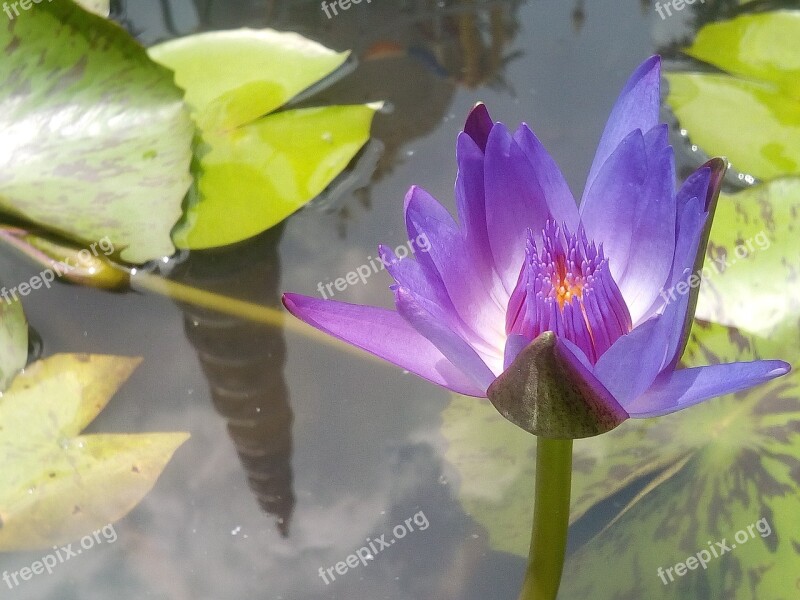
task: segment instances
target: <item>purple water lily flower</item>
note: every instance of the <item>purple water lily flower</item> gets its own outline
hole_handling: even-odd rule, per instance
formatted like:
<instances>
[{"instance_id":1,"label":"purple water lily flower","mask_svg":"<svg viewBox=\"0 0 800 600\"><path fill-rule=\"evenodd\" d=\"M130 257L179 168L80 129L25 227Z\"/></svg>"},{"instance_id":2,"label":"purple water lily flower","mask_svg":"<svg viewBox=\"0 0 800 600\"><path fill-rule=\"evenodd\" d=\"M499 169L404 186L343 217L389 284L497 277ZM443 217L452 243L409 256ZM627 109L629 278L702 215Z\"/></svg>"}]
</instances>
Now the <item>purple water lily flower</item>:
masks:
<instances>
[{"instance_id":1,"label":"purple water lily flower","mask_svg":"<svg viewBox=\"0 0 800 600\"><path fill-rule=\"evenodd\" d=\"M658 123L660 92L660 58L652 57L636 70L616 103L603 134L578 208L559 168L531 130L524 123L512 135L502 123L493 123L483 104L473 109L457 142L458 173L456 195L459 224L430 194L414 186L405 199L405 217L409 238L426 235L431 249L399 262L384 245L378 250L394 280L396 311L289 294L283 296L286 309L305 322L457 393L490 398L504 415L534 433L552 437L583 437L609 430L627 418L664 415L719 395L740 391L787 373L790 365L774 359L676 370L693 315L695 294L661 294L685 280L700 266L725 165L719 158L696 170L676 192L674 159L666 125ZM586 417L604 423L578 431L536 418L543 404L581 403Z\"/></svg>"}]
</instances>

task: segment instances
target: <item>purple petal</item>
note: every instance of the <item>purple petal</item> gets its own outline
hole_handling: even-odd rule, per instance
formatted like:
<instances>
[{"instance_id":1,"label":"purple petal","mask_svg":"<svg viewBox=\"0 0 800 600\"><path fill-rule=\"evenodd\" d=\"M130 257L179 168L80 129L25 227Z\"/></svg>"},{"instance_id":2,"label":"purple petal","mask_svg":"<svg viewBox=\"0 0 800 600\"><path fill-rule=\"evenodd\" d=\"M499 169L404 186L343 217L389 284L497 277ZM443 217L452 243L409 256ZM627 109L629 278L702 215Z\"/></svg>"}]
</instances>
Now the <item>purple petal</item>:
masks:
<instances>
[{"instance_id":1,"label":"purple petal","mask_svg":"<svg viewBox=\"0 0 800 600\"><path fill-rule=\"evenodd\" d=\"M530 342L528 338L522 335L516 334L510 334L507 339L504 354L503 372L513 363L513 362L519 354Z\"/></svg>"},{"instance_id":2,"label":"purple petal","mask_svg":"<svg viewBox=\"0 0 800 600\"><path fill-rule=\"evenodd\" d=\"M595 179L601 171L605 162L614 152L619 144L634 130L649 131L658 124L660 96L660 73L661 61L659 56L653 56L640 65L627 82L613 108L600 141L587 181L586 190L591 188Z\"/></svg>"},{"instance_id":3,"label":"purple petal","mask_svg":"<svg viewBox=\"0 0 800 600\"><path fill-rule=\"evenodd\" d=\"M711 398L741 391L756 385L764 383L789 372L791 367L786 363L776 359L743 363L732 363L678 370L660 377L649 390L625 407L632 417L645 418L665 415L688 407Z\"/></svg>"},{"instance_id":4,"label":"purple petal","mask_svg":"<svg viewBox=\"0 0 800 600\"><path fill-rule=\"evenodd\" d=\"M678 216L675 253L669 276L663 290L642 318L643 321L656 312L661 311L666 303L677 301L680 295L675 288L681 282L690 282L694 287L689 286L682 326L677 322L671 351L671 368L675 367L684 349L694 315L696 300L698 279L690 280L692 273L700 275L703 258L716 200L727 165L722 159L712 159L689 177L677 194L677 204Z\"/></svg>"},{"instance_id":5,"label":"purple petal","mask_svg":"<svg viewBox=\"0 0 800 600\"><path fill-rule=\"evenodd\" d=\"M457 153L458 171L455 189L457 211L461 225L461 230L479 278L485 281L496 279L496 273L487 230L484 179L484 154L471 137L462 132L457 139Z\"/></svg>"},{"instance_id":6,"label":"purple petal","mask_svg":"<svg viewBox=\"0 0 800 600\"><path fill-rule=\"evenodd\" d=\"M664 288L648 310L640 317L640 321L647 320L663 308L665 304L675 299L675 292L674 288L679 282L687 279L687 270L693 266L706 221L705 198L710 176L710 169L700 169L688 178L678 193L676 204L678 217L677 218L676 243L672 266Z\"/></svg>"},{"instance_id":7,"label":"purple petal","mask_svg":"<svg viewBox=\"0 0 800 600\"><path fill-rule=\"evenodd\" d=\"M624 408L648 389L661 371L666 361L669 345L670 324L674 321L674 314L677 307L673 306L668 314L656 316L638 327L628 334L621 337L600 357L594 368L594 373Z\"/></svg>"},{"instance_id":8,"label":"purple petal","mask_svg":"<svg viewBox=\"0 0 800 600\"><path fill-rule=\"evenodd\" d=\"M504 308L492 295L492 281L484 280L472 261L472 250L466 246L465 241L455 222L447 211L431 196L421 188L413 187L407 196L405 213L409 238L416 238L422 235L427 237L429 248L427 252L417 252L416 258L425 277L435 286L443 286L456 312L467 326L488 345L501 355L505 338L504 326Z\"/></svg>"},{"instance_id":9,"label":"purple petal","mask_svg":"<svg viewBox=\"0 0 800 600\"><path fill-rule=\"evenodd\" d=\"M638 212L638 206L643 200L645 185L648 179L646 146L641 131L636 130L625 139L611 156L590 189L586 191L580 208L581 220L586 232L588 239L602 244L605 255L609 260L609 267L614 280L618 282L628 263L629 257L634 251L632 244L634 225Z\"/></svg>"},{"instance_id":10,"label":"purple petal","mask_svg":"<svg viewBox=\"0 0 800 600\"><path fill-rule=\"evenodd\" d=\"M469 137L473 139L481 151L485 151L489 135L494 124L484 103L478 103L471 111L467 119L464 127L464 131Z\"/></svg>"},{"instance_id":11,"label":"purple petal","mask_svg":"<svg viewBox=\"0 0 800 600\"><path fill-rule=\"evenodd\" d=\"M472 346L446 326L442 321L440 308L425 302L408 290L398 286L395 290L395 299L398 313L419 333L431 342L450 362L458 367L462 372L470 377L478 388L482 390L483 395L494 380L496 376Z\"/></svg>"},{"instance_id":12,"label":"purple petal","mask_svg":"<svg viewBox=\"0 0 800 600\"><path fill-rule=\"evenodd\" d=\"M295 294L284 294L283 302L289 312L306 323L328 334L353 345L416 374L434 383L461 394L483 397L485 393L474 381L451 363L431 342L416 331L396 312L381 308L351 304L330 300L323 300Z\"/></svg>"},{"instance_id":13,"label":"purple petal","mask_svg":"<svg viewBox=\"0 0 800 600\"><path fill-rule=\"evenodd\" d=\"M489 241L497 270L506 292L511 295L524 260L526 239L528 228L539 237L547 221L552 217L543 192L529 160L502 124L497 124L489 136L486 153L486 213Z\"/></svg>"},{"instance_id":14,"label":"purple petal","mask_svg":"<svg viewBox=\"0 0 800 600\"><path fill-rule=\"evenodd\" d=\"M561 171L554 160L528 126L523 123L515 133L514 138L529 161L541 187L552 215L558 224L566 224L571 231L576 231L579 219L579 215L576 202Z\"/></svg>"},{"instance_id":15,"label":"purple petal","mask_svg":"<svg viewBox=\"0 0 800 600\"><path fill-rule=\"evenodd\" d=\"M631 250L624 270L616 280L628 307L634 324L639 323L661 291L668 279L673 262L676 246L676 202L674 185L675 175L673 151L669 145L660 149L655 156L648 155L648 177L643 196L635 206L628 209L636 214L633 220L620 226L632 226Z\"/></svg>"}]
</instances>

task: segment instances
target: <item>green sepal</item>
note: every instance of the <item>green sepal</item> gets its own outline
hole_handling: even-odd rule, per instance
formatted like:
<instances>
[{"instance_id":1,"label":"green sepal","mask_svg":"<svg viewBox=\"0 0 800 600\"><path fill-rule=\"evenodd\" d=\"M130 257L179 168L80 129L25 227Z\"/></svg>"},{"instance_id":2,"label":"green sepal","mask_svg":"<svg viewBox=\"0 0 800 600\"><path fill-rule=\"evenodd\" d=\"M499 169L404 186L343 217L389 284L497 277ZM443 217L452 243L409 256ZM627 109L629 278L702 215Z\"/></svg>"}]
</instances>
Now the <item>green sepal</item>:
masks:
<instances>
[{"instance_id":1,"label":"green sepal","mask_svg":"<svg viewBox=\"0 0 800 600\"><path fill-rule=\"evenodd\" d=\"M543 333L521 351L509 367L488 388L488 398L499 412L508 420L532 434L550 439L578 439L596 436L612 430L629 417L627 413L599 382L589 383L586 376L593 377L589 372L580 372L561 357L557 347L557 339L554 333L549 331Z\"/></svg>"}]
</instances>

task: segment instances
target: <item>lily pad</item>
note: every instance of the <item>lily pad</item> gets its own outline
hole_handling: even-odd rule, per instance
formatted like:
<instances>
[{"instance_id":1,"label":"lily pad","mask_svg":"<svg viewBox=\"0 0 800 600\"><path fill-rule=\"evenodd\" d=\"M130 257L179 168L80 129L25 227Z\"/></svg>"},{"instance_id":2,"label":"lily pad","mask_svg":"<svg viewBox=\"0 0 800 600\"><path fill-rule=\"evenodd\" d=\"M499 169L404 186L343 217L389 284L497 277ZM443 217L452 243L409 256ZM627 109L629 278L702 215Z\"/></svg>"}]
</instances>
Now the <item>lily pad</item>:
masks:
<instances>
[{"instance_id":1,"label":"lily pad","mask_svg":"<svg viewBox=\"0 0 800 600\"><path fill-rule=\"evenodd\" d=\"M734 195L722 195L718 204L706 260L706 279L701 288L696 316L702 320L727 325L753 334L770 343L760 348L759 357L764 358L792 349L796 352L800 331L800 241L800 178L784 178L762 185L755 186Z\"/></svg>"},{"instance_id":2,"label":"lily pad","mask_svg":"<svg viewBox=\"0 0 800 600\"><path fill-rule=\"evenodd\" d=\"M615 599L629 597L654 599L693 598L724 598L734 600L788 599L796 597L795 583L800 572L800 532L797 527L800 502L796 491L800 485L800 375L796 372L741 396L711 402L658 425L662 431L671 430L675 437L695 437L695 446L688 459L652 484L624 510L617 520L567 560L561 597ZM693 555L694 570L673 571L676 563L684 563ZM702 551L708 551L706 569L699 568L696 562ZM715 559L710 548L723 552L725 545L731 549ZM614 577L608 577L608 564L614 564ZM657 569L673 569L662 576Z\"/></svg>"},{"instance_id":3,"label":"lily pad","mask_svg":"<svg viewBox=\"0 0 800 600\"><path fill-rule=\"evenodd\" d=\"M110 398L139 364L140 359L108 356L60 354L35 363L18 376L0 400L0 459L3 465L0 480L0 551L39 549L70 541L122 518L148 493L175 451L189 436L185 433L159 433L132 435L79 434L102 411Z\"/></svg>"},{"instance_id":4,"label":"lily pad","mask_svg":"<svg viewBox=\"0 0 800 600\"><path fill-rule=\"evenodd\" d=\"M186 98L203 139L196 150L198 159L197 182L190 195L184 217L173 233L173 240L180 248L199 249L231 244L253 236L280 222L317 195L344 169L368 139L372 118L379 105L335 106L274 112L298 94L339 68L347 58L347 53L337 53L298 35L273 31L239 30L201 34L161 44L150 49L152 58L173 70L178 84L186 90Z\"/></svg>"},{"instance_id":5,"label":"lily pad","mask_svg":"<svg viewBox=\"0 0 800 600\"><path fill-rule=\"evenodd\" d=\"M693 45L684 50L689 55L712 64L732 74L702 73L666 73L670 88L667 102L692 140L709 154L727 156L737 170L765 179L800 173L800 50L796 41L800 36L800 10L783 10L742 16L732 20L710 24L701 29Z\"/></svg>"},{"instance_id":6,"label":"lily pad","mask_svg":"<svg viewBox=\"0 0 800 600\"><path fill-rule=\"evenodd\" d=\"M221 132L246 124L279 108L299 93L339 68L348 57L348 53L338 53L295 33L287 33L270 30L242 30L210 32L184 37L151 47L148 52L151 58L174 72L176 84L186 91L186 101L191 108L193 117L203 132Z\"/></svg>"},{"instance_id":7,"label":"lily pad","mask_svg":"<svg viewBox=\"0 0 800 600\"><path fill-rule=\"evenodd\" d=\"M8 300L0 299L0 392L4 391L10 382L26 364L28 355L28 325L21 302L9 295Z\"/></svg>"},{"instance_id":8,"label":"lily pad","mask_svg":"<svg viewBox=\"0 0 800 600\"><path fill-rule=\"evenodd\" d=\"M192 153L193 125L171 73L153 62L141 46L117 25L83 10L70 1L39 4L25 15L0 26L0 137L0 209L80 243L88 243L109 236L125 261L137 263L174 253L170 232L180 215L182 202L191 181L189 169Z\"/></svg>"}]
</instances>

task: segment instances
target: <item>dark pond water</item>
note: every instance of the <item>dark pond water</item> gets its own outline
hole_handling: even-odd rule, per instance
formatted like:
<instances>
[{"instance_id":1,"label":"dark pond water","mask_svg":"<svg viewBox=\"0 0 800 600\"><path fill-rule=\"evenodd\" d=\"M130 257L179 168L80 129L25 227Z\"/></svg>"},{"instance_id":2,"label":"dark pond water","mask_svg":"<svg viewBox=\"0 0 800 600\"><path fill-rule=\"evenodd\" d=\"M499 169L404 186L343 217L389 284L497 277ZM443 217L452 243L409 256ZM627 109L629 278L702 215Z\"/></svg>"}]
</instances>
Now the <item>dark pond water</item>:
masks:
<instances>
[{"instance_id":1,"label":"dark pond water","mask_svg":"<svg viewBox=\"0 0 800 600\"><path fill-rule=\"evenodd\" d=\"M35 578L20 589L0 596L48 600L203 599L509 600L517 597L525 564L521 558L492 550L484 531L457 502L459 476L444 458L445 442L439 430L449 394L397 369L311 341L302 335L251 324L142 293L119 295L59 285L47 294L32 295L24 308L44 342L44 353L83 352L143 356L143 364L91 427L91 431L191 431L192 438L177 453L150 496L116 527L118 540L65 565L57 574ZM318 1L138 0L118 3L118 17L146 44L203 29L268 26L299 32L338 50L351 49L360 62L352 73L315 97L314 102L387 101L390 108L377 116L372 143L346 181L272 231L225 251L198 253L174 266L173 276L186 283L278 307L282 289L315 295L318 282L329 282L366 262L380 242L394 247L406 241L402 217L403 196L411 184L421 184L451 208L455 172L454 141L468 111L478 100L486 102L494 117L512 125L527 120L560 164L574 192L580 191L611 104L630 73L646 57L689 34L683 14L662 22L649 3L637 0L446 2L374 0L327 19ZM319 573L410 518L415 530L367 565L355 568L326 585ZM384 272L336 296L347 301L390 306L389 277ZM6 280L24 281L36 272L5 252L0 261ZM36 559L39 552L0 556L0 569L16 569ZM675 141L683 171L698 162L677 135ZM473 21L481 24L482 38L465 42L464 29ZM379 157L374 175L370 173L370 157Z\"/></svg>"}]
</instances>

